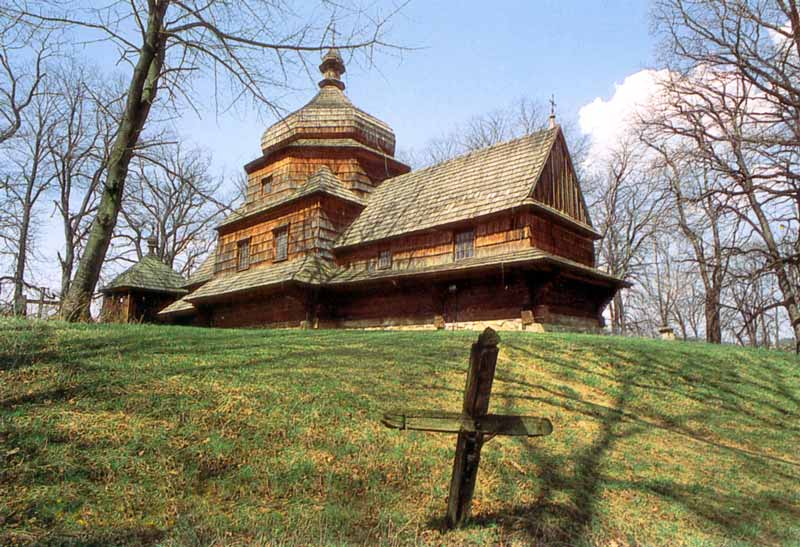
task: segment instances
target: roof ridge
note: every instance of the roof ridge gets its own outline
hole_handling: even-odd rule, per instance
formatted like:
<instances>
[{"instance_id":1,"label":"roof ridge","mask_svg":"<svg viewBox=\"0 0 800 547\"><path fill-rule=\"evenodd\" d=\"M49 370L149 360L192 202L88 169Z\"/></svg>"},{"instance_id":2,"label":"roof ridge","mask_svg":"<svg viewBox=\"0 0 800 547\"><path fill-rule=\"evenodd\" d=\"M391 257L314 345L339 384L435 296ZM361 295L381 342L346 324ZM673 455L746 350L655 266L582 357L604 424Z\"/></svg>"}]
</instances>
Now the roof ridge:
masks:
<instances>
[{"instance_id":1,"label":"roof ridge","mask_svg":"<svg viewBox=\"0 0 800 547\"><path fill-rule=\"evenodd\" d=\"M423 173L439 167L447 165L457 161L466 159L472 156L482 154L506 146L516 144L523 140L530 139L541 134L555 131L561 127L557 125L555 128L546 128L528 134L503 141L482 148L471 150L462 154L427 167L426 167L387 179L387 181L415 174Z\"/></svg>"}]
</instances>

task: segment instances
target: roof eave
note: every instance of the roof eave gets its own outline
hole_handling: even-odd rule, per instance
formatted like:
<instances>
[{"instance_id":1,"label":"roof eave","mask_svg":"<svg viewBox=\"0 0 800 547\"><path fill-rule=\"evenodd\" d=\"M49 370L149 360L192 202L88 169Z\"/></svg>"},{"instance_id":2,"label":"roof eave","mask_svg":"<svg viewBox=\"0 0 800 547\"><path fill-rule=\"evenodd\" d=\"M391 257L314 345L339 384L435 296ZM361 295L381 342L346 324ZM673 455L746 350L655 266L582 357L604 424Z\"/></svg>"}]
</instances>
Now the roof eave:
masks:
<instances>
[{"instance_id":1,"label":"roof eave","mask_svg":"<svg viewBox=\"0 0 800 547\"><path fill-rule=\"evenodd\" d=\"M299 136L291 140L274 145L267 149L258 157L245 164L244 169L247 174L251 174L258 169L269 163L272 157L282 152L288 153L292 150L325 150L346 148L355 150L357 153L378 158L392 169L399 171L403 174L409 172L411 168L384 151L372 147L349 135L333 137L329 136L326 139L336 138L351 139L357 143L357 146L350 143L343 143L334 147L326 145L316 144L292 144L297 140L303 140L312 138L307 136Z\"/></svg>"},{"instance_id":2,"label":"roof eave","mask_svg":"<svg viewBox=\"0 0 800 547\"><path fill-rule=\"evenodd\" d=\"M172 289L168 288L160 288L160 289L149 287L145 287L130 285L120 285L118 286L104 287L99 290L100 293L107 295L120 290L131 290L167 294L176 294L183 295L188 294L189 290L182 288L176 288Z\"/></svg>"},{"instance_id":3,"label":"roof eave","mask_svg":"<svg viewBox=\"0 0 800 547\"><path fill-rule=\"evenodd\" d=\"M194 305L199 304L205 304L217 302L235 296L240 296L247 293L255 292L267 289L272 289L276 287L284 287L290 284L312 286L319 286L323 284L299 280L292 278L282 280L244 288L227 291L210 295L197 297L191 294L185 297L186 301Z\"/></svg>"},{"instance_id":4,"label":"roof eave","mask_svg":"<svg viewBox=\"0 0 800 547\"><path fill-rule=\"evenodd\" d=\"M535 210L542 212L551 216L562 223L575 228L594 240L602 239L602 235L596 231L593 227L583 223L558 210L529 197L524 203Z\"/></svg>"},{"instance_id":5,"label":"roof eave","mask_svg":"<svg viewBox=\"0 0 800 547\"><path fill-rule=\"evenodd\" d=\"M229 227L238 223L253 219L271 212L287 205L293 204L300 200L320 194L327 195L352 204L362 208L366 206L366 202L362 200L349 198L326 190L322 188L317 188L312 191L294 196L290 196L286 199L267 206L262 209L257 209L238 218L229 220L224 220L213 228L217 231Z\"/></svg>"},{"instance_id":6,"label":"roof eave","mask_svg":"<svg viewBox=\"0 0 800 547\"><path fill-rule=\"evenodd\" d=\"M406 271L398 270L387 270L386 274L373 277L368 277L360 279L349 279L338 281L334 278L324 285L331 287L344 287L352 285L364 285L412 278L421 279L433 277L444 278L457 277L466 273L477 273L495 270L506 271L510 268L522 268L536 264L546 265L553 268L569 270L580 277L588 278L601 285L630 288L631 284L610 274L556 255L552 255L542 252L542 255L517 259L511 258L487 264L477 264L473 266L459 267L458 262L443 264L441 268L420 271L410 270Z\"/></svg>"}]
</instances>

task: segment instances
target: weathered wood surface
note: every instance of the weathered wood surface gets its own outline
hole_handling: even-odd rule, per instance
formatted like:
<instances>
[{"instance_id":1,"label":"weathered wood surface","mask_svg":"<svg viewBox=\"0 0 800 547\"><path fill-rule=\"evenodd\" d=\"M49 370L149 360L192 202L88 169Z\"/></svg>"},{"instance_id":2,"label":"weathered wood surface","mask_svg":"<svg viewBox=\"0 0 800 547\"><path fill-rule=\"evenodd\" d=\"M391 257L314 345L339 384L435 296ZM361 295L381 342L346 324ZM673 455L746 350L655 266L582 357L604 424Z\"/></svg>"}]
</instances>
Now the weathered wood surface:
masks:
<instances>
[{"instance_id":1,"label":"weathered wood surface","mask_svg":"<svg viewBox=\"0 0 800 547\"><path fill-rule=\"evenodd\" d=\"M458 413L419 411L412 412L384 414L382 422L386 427L403 430L413 430L448 433L475 432L484 434L533 437L549 435L552 431L552 425L550 421L544 418L529 416L499 415L490 414L477 418Z\"/></svg>"},{"instance_id":2,"label":"weathered wood surface","mask_svg":"<svg viewBox=\"0 0 800 547\"><path fill-rule=\"evenodd\" d=\"M474 223L475 235L474 256L491 256L535 247L556 255L590 266L594 267L594 245L592 239L571 228L559 224L538 212L526 211L518 213L507 213ZM411 234L391 240L367 244L354 248L335 251L337 265L355 268L377 268L377 258L381 251L391 251L394 269L405 270L453 263L455 228L448 227L421 234Z\"/></svg>"},{"instance_id":3,"label":"weathered wood surface","mask_svg":"<svg viewBox=\"0 0 800 547\"><path fill-rule=\"evenodd\" d=\"M484 439L484 433L460 431L458 435L452 478L450 487L446 520L449 527L460 527L468 520L480 458L480 453ZM479 419L487 415L492 384L497 361L499 337L494 330L487 328L472 346L462 411L463 414L473 419Z\"/></svg>"},{"instance_id":4,"label":"weathered wood surface","mask_svg":"<svg viewBox=\"0 0 800 547\"><path fill-rule=\"evenodd\" d=\"M451 528L462 526L468 520L480 459L480 454L483 443L496 435L544 436L552 432L552 424L546 418L488 414L491 390L497 361L499 337L494 330L488 327L471 347L470 363L461 413L453 413L433 411L411 411L385 414L382 421L389 428L452 433L458 433L454 463L449 493L446 523Z\"/></svg>"}]
</instances>

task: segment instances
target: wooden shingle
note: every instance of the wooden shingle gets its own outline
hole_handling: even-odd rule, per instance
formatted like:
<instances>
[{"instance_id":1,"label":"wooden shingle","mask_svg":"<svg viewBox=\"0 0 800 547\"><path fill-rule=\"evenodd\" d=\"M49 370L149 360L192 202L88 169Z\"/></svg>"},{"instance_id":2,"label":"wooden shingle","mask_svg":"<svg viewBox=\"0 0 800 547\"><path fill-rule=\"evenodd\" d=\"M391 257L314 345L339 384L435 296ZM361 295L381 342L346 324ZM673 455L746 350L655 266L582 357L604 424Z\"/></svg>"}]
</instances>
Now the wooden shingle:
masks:
<instances>
[{"instance_id":1,"label":"wooden shingle","mask_svg":"<svg viewBox=\"0 0 800 547\"><path fill-rule=\"evenodd\" d=\"M484 149L423 169L386 180L373 192L365 209L337 242L337 248L348 247L507 210L522 205L530 195L560 128L556 127Z\"/></svg>"},{"instance_id":2,"label":"wooden shingle","mask_svg":"<svg viewBox=\"0 0 800 547\"><path fill-rule=\"evenodd\" d=\"M154 256L148 255L116 277L100 291L106 294L121 289L137 289L155 292L178 294L184 294L188 291L184 288L187 280Z\"/></svg>"},{"instance_id":3,"label":"wooden shingle","mask_svg":"<svg viewBox=\"0 0 800 547\"><path fill-rule=\"evenodd\" d=\"M269 266L253 268L232 274L219 276L187 296L186 300L193 303L225 295L230 295L258 288L264 288L288 282L295 282L307 285L321 285L330 277L332 265L314 255L309 255L297 259L276 263Z\"/></svg>"},{"instance_id":4,"label":"wooden shingle","mask_svg":"<svg viewBox=\"0 0 800 547\"><path fill-rule=\"evenodd\" d=\"M316 194L327 194L361 206L365 205L365 201L354 193L345 187L327 166L321 166L313 175L309 177L305 183L290 194L282 198L256 207L246 204L232 213L217 226L218 229L250 217L259 215L306 197Z\"/></svg>"}]
</instances>

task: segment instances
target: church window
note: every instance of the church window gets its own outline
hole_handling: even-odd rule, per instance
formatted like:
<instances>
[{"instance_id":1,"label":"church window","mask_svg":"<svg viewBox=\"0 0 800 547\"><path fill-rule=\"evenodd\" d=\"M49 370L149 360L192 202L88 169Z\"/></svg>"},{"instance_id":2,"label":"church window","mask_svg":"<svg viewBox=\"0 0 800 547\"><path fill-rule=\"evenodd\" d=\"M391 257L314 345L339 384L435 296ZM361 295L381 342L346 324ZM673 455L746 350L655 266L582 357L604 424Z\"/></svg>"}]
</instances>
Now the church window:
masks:
<instances>
[{"instance_id":1,"label":"church window","mask_svg":"<svg viewBox=\"0 0 800 547\"><path fill-rule=\"evenodd\" d=\"M384 250L379 252L378 261L378 269L387 269L391 268L392 262L392 254L390 250Z\"/></svg>"},{"instance_id":2,"label":"church window","mask_svg":"<svg viewBox=\"0 0 800 547\"><path fill-rule=\"evenodd\" d=\"M243 270L248 269L250 265L250 238L246 238L237 242L237 270Z\"/></svg>"},{"instance_id":3,"label":"church window","mask_svg":"<svg viewBox=\"0 0 800 547\"><path fill-rule=\"evenodd\" d=\"M268 176L261 179L261 196L264 196L272 192L272 176Z\"/></svg>"},{"instance_id":4,"label":"church window","mask_svg":"<svg viewBox=\"0 0 800 547\"><path fill-rule=\"evenodd\" d=\"M455 260L458 260L472 257L474 253L474 230L470 229L455 234L455 241L454 256Z\"/></svg>"},{"instance_id":5,"label":"church window","mask_svg":"<svg viewBox=\"0 0 800 547\"><path fill-rule=\"evenodd\" d=\"M289 229L287 225L274 231L274 247L275 261L279 261L286 260L288 256L288 233Z\"/></svg>"}]
</instances>

